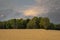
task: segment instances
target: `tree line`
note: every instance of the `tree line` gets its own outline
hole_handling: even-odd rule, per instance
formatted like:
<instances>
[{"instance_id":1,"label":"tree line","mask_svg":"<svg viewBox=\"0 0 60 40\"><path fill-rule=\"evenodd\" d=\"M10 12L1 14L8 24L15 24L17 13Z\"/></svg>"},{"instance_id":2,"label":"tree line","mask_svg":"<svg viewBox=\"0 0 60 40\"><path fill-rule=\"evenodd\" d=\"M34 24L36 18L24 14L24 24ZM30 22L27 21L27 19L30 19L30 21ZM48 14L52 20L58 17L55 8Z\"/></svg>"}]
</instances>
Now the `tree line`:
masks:
<instances>
[{"instance_id":1,"label":"tree line","mask_svg":"<svg viewBox=\"0 0 60 40\"><path fill-rule=\"evenodd\" d=\"M49 18L43 17L34 17L31 19L21 19L23 18L19 19L13 19L6 21L2 21L4 22L0 21L0 29L47 29L56 30L60 30L60 24L55 24L51 23Z\"/></svg>"}]
</instances>

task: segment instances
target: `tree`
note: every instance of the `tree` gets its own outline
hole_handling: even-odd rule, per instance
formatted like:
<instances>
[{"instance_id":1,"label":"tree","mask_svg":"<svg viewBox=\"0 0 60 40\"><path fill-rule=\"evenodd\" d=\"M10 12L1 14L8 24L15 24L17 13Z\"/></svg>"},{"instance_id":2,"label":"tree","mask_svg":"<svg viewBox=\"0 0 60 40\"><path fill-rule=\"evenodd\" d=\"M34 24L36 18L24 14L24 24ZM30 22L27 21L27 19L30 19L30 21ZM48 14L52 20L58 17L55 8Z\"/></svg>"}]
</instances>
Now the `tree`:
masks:
<instances>
[{"instance_id":1,"label":"tree","mask_svg":"<svg viewBox=\"0 0 60 40\"><path fill-rule=\"evenodd\" d=\"M49 24L51 25L47 28L50 29L54 30L56 27L56 25L52 23Z\"/></svg>"},{"instance_id":2,"label":"tree","mask_svg":"<svg viewBox=\"0 0 60 40\"><path fill-rule=\"evenodd\" d=\"M19 19L13 19L6 21L4 21L0 22L0 29L41 29L39 28L44 29L53 29L60 30L60 24L56 24L50 23L50 20L49 19L45 17L46 18L41 17L37 18L39 17L34 17L31 19L21 19L23 18Z\"/></svg>"},{"instance_id":3,"label":"tree","mask_svg":"<svg viewBox=\"0 0 60 40\"><path fill-rule=\"evenodd\" d=\"M24 24L25 30L27 27L27 25L30 20L31 19L26 19L24 20Z\"/></svg>"},{"instance_id":4,"label":"tree","mask_svg":"<svg viewBox=\"0 0 60 40\"><path fill-rule=\"evenodd\" d=\"M50 20L47 18L41 18L40 21L39 26L40 24L40 28L42 28L47 29L50 24Z\"/></svg>"},{"instance_id":5,"label":"tree","mask_svg":"<svg viewBox=\"0 0 60 40\"><path fill-rule=\"evenodd\" d=\"M16 23L16 19L12 19L8 21L10 22L9 23L13 29L17 29Z\"/></svg>"},{"instance_id":6,"label":"tree","mask_svg":"<svg viewBox=\"0 0 60 40\"><path fill-rule=\"evenodd\" d=\"M12 27L10 22L8 20L6 23L6 29L13 29L13 27Z\"/></svg>"},{"instance_id":7,"label":"tree","mask_svg":"<svg viewBox=\"0 0 60 40\"><path fill-rule=\"evenodd\" d=\"M57 24L55 28L56 30L60 30L60 24Z\"/></svg>"},{"instance_id":8,"label":"tree","mask_svg":"<svg viewBox=\"0 0 60 40\"><path fill-rule=\"evenodd\" d=\"M2 22L2 28L5 29L6 29L6 21Z\"/></svg>"},{"instance_id":9,"label":"tree","mask_svg":"<svg viewBox=\"0 0 60 40\"><path fill-rule=\"evenodd\" d=\"M31 19L27 25L27 29L35 29L39 28L38 23L38 19L39 18L36 17L32 18L32 21Z\"/></svg>"},{"instance_id":10,"label":"tree","mask_svg":"<svg viewBox=\"0 0 60 40\"><path fill-rule=\"evenodd\" d=\"M3 24L4 23L0 22L0 29L3 29Z\"/></svg>"},{"instance_id":11,"label":"tree","mask_svg":"<svg viewBox=\"0 0 60 40\"><path fill-rule=\"evenodd\" d=\"M20 29L25 29L26 28L25 21L26 20L20 19L18 20L17 21L17 28Z\"/></svg>"},{"instance_id":12,"label":"tree","mask_svg":"<svg viewBox=\"0 0 60 40\"><path fill-rule=\"evenodd\" d=\"M39 17L39 28L43 28L42 23L41 22L43 18L41 17Z\"/></svg>"}]
</instances>

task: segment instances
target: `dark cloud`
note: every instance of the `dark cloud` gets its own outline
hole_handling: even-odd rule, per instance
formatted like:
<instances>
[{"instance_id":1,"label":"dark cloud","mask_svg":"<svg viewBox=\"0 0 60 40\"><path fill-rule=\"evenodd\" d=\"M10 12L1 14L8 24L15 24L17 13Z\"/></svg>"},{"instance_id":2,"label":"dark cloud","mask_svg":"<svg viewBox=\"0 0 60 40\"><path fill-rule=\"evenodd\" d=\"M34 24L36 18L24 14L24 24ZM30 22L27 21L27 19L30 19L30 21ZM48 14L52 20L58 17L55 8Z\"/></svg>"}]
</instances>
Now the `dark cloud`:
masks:
<instances>
[{"instance_id":1,"label":"dark cloud","mask_svg":"<svg viewBox=\"0 0 60 40\"><path fill-rule=\"evenodd\" d=\"M3 10L0 10L0 20L4 21L2 20L8 20L9 19L21 17L22 13L19 13L11 9L7 9ZM3 17L3 15L4 15L4 16Z\"/></svg>"},{"instance_id":2,"label":"dark cloud","mask_svg":"<svg viewBox=\"0 0 60 40\"><path fill-rule=\"evenodd\" d=\"M53 9L55 10L51 10L48 14L48 16L51 20L51 22L56 23L60 23L60 9Z\"/></svg>"},{"instance_id":3,"label":"dark cloud","mask_svg":"<svg viewBox=\"0 0 60 40\"><path fill-rule=\"evenodd\" d=\"M24 15L23 11L27 10L27 9L32 8L33 9L34 7L38 7L40 10L41 8L44 9L44 10L42 10L43 13L41 13L38 11L40 13L36 15L41 17L49 17L52 23L53 22L53 23L60 23L60 18L59 17L60 17L60 0L0 0L0 20L8 20L8 19L12 19L12 18L28 18L28 17L31 18L32 16L26 16ZM44 12L46 13L44 14ZM32 7L33 7L33 8ZM38 9L37 9L38 10ZM44 10L45 10L45 11ZM46 10L47 10L47 11ZM46 12L45 11L46 11ZM41 15L42 14L42 15Z\"/></svg>"}]
</instances>

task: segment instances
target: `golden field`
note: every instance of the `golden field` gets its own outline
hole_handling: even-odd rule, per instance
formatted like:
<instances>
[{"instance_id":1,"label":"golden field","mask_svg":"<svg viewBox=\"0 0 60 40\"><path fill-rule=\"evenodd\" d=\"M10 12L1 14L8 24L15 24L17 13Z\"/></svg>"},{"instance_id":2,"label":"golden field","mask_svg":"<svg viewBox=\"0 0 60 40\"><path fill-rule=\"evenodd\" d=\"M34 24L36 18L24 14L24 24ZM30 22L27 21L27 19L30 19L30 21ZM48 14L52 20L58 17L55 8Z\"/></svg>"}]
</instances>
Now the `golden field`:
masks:
<instances>
[{"instance_id":1,"label":"golden field","mask_svg":"<svg viewBox=\"0 0 60 40\"><path fill-rule=\"evenodd\" d=\"M60 31L56 30L50 30L38 29L0 29L0 40L60 40Z\"/></svg>"}]
</instances>

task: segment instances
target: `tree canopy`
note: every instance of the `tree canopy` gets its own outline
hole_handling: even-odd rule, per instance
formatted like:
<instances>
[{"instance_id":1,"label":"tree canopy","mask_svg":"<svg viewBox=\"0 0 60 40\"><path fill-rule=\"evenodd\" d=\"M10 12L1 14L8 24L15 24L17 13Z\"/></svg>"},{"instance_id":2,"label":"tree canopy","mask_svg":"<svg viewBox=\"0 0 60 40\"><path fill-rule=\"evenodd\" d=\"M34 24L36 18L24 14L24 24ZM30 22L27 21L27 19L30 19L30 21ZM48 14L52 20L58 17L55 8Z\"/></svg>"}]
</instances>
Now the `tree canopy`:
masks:
<instances>
[{"instance_id":1,"label":"tree canopy","mask_svg":"<svg viewBox=\"0 0 60 40\"><path fill-rule=\"evenodd\" d=\"M30 19L21 19L23 18L19 19L13 19L6 21L2 21L4 22L0 21L0 29L54 29L52 30L57 29L58 30L59 29L60 31L60 24L55 24L51 23L49 18L43 17L34 17Z\"/></svg>"}]
</instances>

